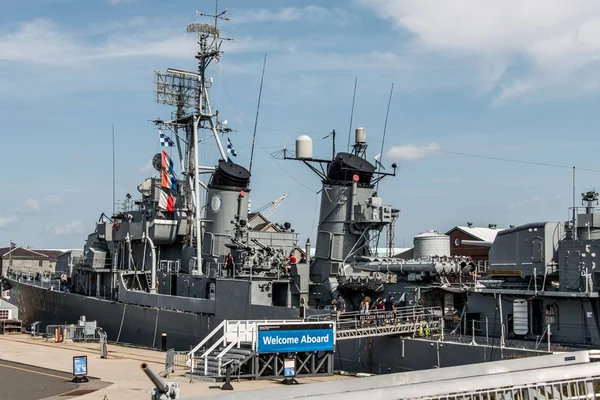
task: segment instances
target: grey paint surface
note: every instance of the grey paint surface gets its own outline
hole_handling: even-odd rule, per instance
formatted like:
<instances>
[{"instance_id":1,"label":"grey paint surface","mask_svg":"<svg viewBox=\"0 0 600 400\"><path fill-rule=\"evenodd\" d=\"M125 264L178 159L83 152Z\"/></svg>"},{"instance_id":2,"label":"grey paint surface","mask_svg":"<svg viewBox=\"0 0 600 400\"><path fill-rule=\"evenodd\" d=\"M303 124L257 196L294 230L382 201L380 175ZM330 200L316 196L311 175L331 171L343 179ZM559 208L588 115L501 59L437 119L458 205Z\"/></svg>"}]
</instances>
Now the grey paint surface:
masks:
<instances>
[{"instance_id":1,"label":"grey paint surface","mask_svg":"<svg viewBox=\"0 0 600 400\"><path fill-rule=\"evenodd\" d=\"M0 399L36 400L54 396L77 389L79 384L71 383L72 375L63 372L0 360Z\"/></svg>"}]
</instances>

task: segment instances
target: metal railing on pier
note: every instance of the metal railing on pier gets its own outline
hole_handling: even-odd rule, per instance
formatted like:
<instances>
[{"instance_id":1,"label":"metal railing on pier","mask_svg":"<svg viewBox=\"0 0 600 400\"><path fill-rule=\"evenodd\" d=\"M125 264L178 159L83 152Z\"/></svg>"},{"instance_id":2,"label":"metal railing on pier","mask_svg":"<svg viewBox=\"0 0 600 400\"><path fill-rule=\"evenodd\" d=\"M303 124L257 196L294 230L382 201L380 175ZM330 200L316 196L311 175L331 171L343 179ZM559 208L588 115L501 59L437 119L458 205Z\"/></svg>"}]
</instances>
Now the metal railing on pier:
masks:
<instances>
[{"instance_id":1,"label":"metal railing on pier","mask_svg":"<svg viewBox=\"0 0 600 400\"><path fill-rule=\"evenodd\" d=\"M53 340L62 341L69 340L75 342L99 342L101 336L102 328L97 327L70 325L62 324L64 325L46 325L46 340Z\"/></svg>"}]
</instances>

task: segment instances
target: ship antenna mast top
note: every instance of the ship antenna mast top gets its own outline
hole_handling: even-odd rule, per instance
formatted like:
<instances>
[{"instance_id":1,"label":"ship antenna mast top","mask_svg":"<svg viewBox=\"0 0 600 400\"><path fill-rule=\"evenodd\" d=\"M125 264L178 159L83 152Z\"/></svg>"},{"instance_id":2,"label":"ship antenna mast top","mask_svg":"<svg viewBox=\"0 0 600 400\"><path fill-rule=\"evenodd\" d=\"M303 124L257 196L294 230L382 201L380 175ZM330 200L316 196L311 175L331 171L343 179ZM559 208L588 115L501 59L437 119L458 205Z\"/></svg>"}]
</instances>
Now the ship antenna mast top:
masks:
<instances>
[{"instance_id":1,"label":"ship antenna mast top","mask_svg":"<svg viewBox=\"0 0 600 400\"><path fill-rule=\"evenodd\" d=\"M202 16L214 18L214 28L217 29L218 21L219 19L227 21L230 21L230 18L222 16L227 13L227 9L226 9L221 12L219 12L218 5L218 0L216 0L215 3L215 14L213 15L208 14L197 11L196 12L196 16ZM225 40L229 40L231 39L227 39Z\"/></svg>"}]
</instances>

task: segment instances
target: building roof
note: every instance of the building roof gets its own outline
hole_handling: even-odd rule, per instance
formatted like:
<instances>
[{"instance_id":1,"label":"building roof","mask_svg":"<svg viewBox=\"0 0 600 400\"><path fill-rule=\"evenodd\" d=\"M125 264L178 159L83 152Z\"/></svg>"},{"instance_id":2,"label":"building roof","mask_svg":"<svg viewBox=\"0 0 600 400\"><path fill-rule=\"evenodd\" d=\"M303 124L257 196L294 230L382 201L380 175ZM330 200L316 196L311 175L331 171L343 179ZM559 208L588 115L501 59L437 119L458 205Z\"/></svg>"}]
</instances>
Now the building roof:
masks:
<instances>
[{"instance_id":1,"label":"building roof","mask_svg":"<svg viewBox=\"0 0 600 400\"><path fill-rule=\"evenodd\" d=\"M493 242L498 232L502 231L503 229L480 227L457 226L445 233L448 235L455 230L459 230L479 240L486 242Z\"/></svg>"},{"instance_id":2,"label":"building roof","mask_svg":"<svg viewBox=\"0 0 600 400\"><path fill-rule=\"evenodd\" d=\"M57 259L60 254L63 254L65 250L55 249L33 249L17 246L12 249L8 247L0 248L0 257L6 257L13 256L11 257L32 258L48 258L51 260Z\"/></svg>"},{"instance_id":3,"label":"building roof","mask_svg":"<svg viewBox=\"0 0 600 400\"><path fill-rule=\"evenodd\" d=\"M25 248L21 247L16 247L11 250L10 248L4 248L0 249L0 254L4 257L8 257L12 256L12 257L35 258L51 258L46 254L44 254L35 250Z\"/></svg>"},{"instance_id":4,"label":"building roof","mask_svg":"<svg viewBox=\"0 0 600 400\"><path fill-rule=\"evenodd\" d=\"M64 252L64 250L44 249L36 249L35 251L42 254L46 255L51 259L57 259L59 255L63 254Z\"/></svg>"}]
</instances>

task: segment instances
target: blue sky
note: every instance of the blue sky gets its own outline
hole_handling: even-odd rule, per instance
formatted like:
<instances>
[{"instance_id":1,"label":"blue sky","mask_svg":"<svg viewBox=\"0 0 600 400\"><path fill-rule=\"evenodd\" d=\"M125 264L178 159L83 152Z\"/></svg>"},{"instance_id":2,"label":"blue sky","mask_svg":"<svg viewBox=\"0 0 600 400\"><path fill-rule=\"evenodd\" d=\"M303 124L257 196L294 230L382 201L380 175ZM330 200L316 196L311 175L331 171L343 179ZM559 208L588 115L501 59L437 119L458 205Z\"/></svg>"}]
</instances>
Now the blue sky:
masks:
<instances>
[{"instance_id":1,"label":"blue sky","mask_svg":"<svg viewBox=\"0 0 600 400\"><path fill-rule=\"evenodd\" d=\"M236 161L248 167L263 57L268 54L259 120L251 196L253 207L260 207L288 192L288 197L271 218L293 223L301 243L315 237L314 214L320 181L301 163L277 160L269 155L285 145L292 147L300 133L313 137L317 154L328 156L330 143L319 139L336 128L338 148L346 148L354 80L359 77L353 125L367 128L370 158L380 151L387 101L392 82L394 87L384 151L383 164L398 163L398 176L382 181L379 191L385 202L402 210L396 226L397 246L411 246L413 236L429 228L444 231L472 220L477 226L495 222L499 227L536 221L565 219L571 202L572 170L496 160L484 157L512 159L600 170L596 157L599 100L600 8L594 1L503 1L484 5L475 0L440 1L408 0L281 1L219 0L233 21L220 24L222 34L236 40L223 43L223 61L213 65L213 104L234 130L230 137L238 153ZM41 248L79 248L101 213L112 210L111 125L116 129L117 199L129 192L137 195L136 187L150 172L149 161L159 149L157 132L149 120L169 117L171 108L153 102L153 71L171 68L194 69L195 36L185 33L185 25L199 20L194 11L214 11L214 1L158 0L36 0L5 3L0 20L0 114L5 175L0 204L0 246L12 241ZM577 193L596 188L600 173L580 170L577 175ZM214 164L216 149L209 146L201 155Z\"/></svg>"}]
</instances>

